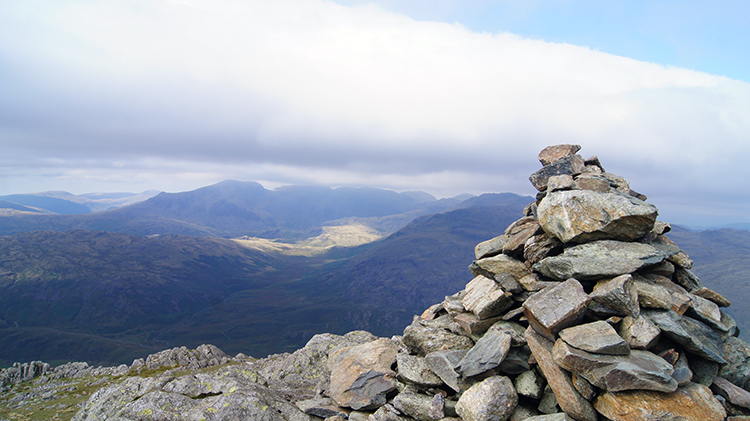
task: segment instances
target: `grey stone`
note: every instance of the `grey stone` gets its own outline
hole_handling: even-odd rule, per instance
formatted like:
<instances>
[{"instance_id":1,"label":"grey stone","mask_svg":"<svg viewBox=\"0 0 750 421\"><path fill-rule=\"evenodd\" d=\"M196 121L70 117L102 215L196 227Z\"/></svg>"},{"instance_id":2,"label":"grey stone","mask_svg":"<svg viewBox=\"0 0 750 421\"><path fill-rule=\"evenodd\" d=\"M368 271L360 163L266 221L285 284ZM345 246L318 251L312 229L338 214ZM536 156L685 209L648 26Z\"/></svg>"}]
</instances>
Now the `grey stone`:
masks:
<instances>
[{"instance_id":1,"label":"grey stone","mask_svg":"<svg viewBox=\"0 0 750 421\"><path fill-rule=\"evenodd\" d=\"M638 300L641 307L661 309L674 311L680 315L684 314L691 306L691 299L687 292L683 288L666 278L656 275L639 275L637 274L633 276L634 285L638 295Z\"/></svg>"},{"instance_id":2,"label":"grey stone","mask_svg":"<svg viewBox=\"0 0 750 421\"><path fill-rule=\"evenodd\" d=\"M546 414L550 414L557 413L560 409L558 405L558 401L556 396L552 388L548 384L544 390L541 399L537 408L541 413Z\"/></svg>"},{"instance_id":3,"label":"grey stone","mask_svg":"<svg viewBox=\"0 0 750 421\"><path fill-rule=\"evenodd\" d=\"M533 273L520 279L519 282L523 288L527 291L532 292L536 292L548 287L558 285L560 281L544 281L540 280L538 274Z\"/></svg>"},{"instance_id":4,"label":"grey stone","mask_svg":"<svg viewBox=\"0 0 750 421\"><path fill-rule=\"evenodd\" d=\"M475 255L476 259L481 259L485 257L490 257L499 254L503 253L504 247L508 243L509 239L508 235L503 234L503 235L498 236L480 243L475 246Z\"/></svg>"},{"instance_id":5,"label":"grey stone","mask_svg":"<svg viewBox=\"0 0 750 421\"><path fill-rule=\"evenodd\" d=\"M683 287L688 292L698 289L702 287L700 279L691 271L687 268L681 267L678 265L675 269L675 273L673 277L674 282Z\"/></svg>"},{"instance_id":6,"label":"grey stone","mask_svg":"<svg viewBox=\"0 0 750 421\"><path fill-rule=\"evenodd\" d=\"M524 289L522 285L513 276L506 272L505 272L494 275L494 280L501 286L503 290L507 291L513 294L521 293Z\"/></svg>"},{"instance_id":7,"label":"grey stone","mask_svg":"<svg viewBox=\"0 0 750 421\"><path fill-rule=\"evenodd\" d=\"M693 382L702 384L706 386L710 386L719 373L719 364L713 361L710 361L694 355L691 355L688 361L689 368L693 374Z\"/></svg>"},{"instance_id":8,"label":"grey stone","mask_svg":"<svg viewBox=\"0 0 750 421\"><path fill-rule=\"evenodd\" d=\"M527 398L537 400L541 399L547 381L535 370L528 370L519 374L514 380L514 386L518 394Z\"/></svg>"},{"instance_id":9,"label":"grey stone","mask_svg":"<svg viewBox=\"0 0 750 421\"><path fill-rule=\"evenodd\" d=\"M428 413L429 417L434 420L439 420L445 417L445 399L443 395L438 393L433 396Z\"/></svg>"},{"instance_id":10,"label":"grey stone","mask_svg":"<svg viewBox=\"0 0 750 421\"><path fill-rule=\"evenodd\" d=\"M668 337L683 346L686 350L699 356L721 364L725 364L724 353L720 336L712 329L699 321L686 316L681 317L672 311L644 310L643 313L647 317Z\"/></svg>"},{"instance_id":11,"label":"grey stone","mask_svg":"<svg viewBox=\"0 0 750 421\"><path fill-rule=\"evenodd\" d=\"M598 281L593 290L589 295L593 301L626 316L638 317L640 313L640 309L637 290L634 285L631 274L626 274L614 278Z\"/></svg>"},{"instance_id":12,"label":"grey stone","mask_svg":"<svg viewBox=\"0 0 750 421\"><path fill-rule=\"evenodd\" d=\"M297 407L306 414L324 418L336 416L340 416L348 418L348 413L340 408L331 398L321 397L317 397L310 399L296 402Z\"/></svg>"},{"instance_id":13,"label":"grey stone","mask_svg":"<svg viewBox=\"0 0 750 421\"><path fill-rule=\"evenodd\" d=\"M534 416L539 415L540 413L537 408L530 405L520 400L519 403L511 414L509 421L522 421Z\"/></svg>"},{"instance_id":14,"label":"grey stone","mask_svg":"<svg viewBox=\"0 0 750 421\"><path fill-rule=\"evenodd\" d=\"M673 379L678 382L678 386L683 386L692 380L693 374L691 370L685 353L680 353L678 359L673 365L675 371L672 375Z\"/></svg>"},{"instance_id":15,"label":"grey stone","mask_svg":"<svg viewBox=\"0 0 750 421\"><path fill-rule=\"evenodd\" d=\"M454 369L467 353L467 350L444 350L432 352L425 357L425 361L429 368L433 372L447 385L456 392L461 392L469 387L473 381L462 378Z\"/></svg>"},{"instance_id":16,"label":"grey stone","mask_svg":"<svg viewBox=\"0 0 750 421\"><path fill-rule=\"evenodd\" d=\"M596 395L597 391L593 385L587 380L583 377L573 372L571 378L573 385L576 389L586 400L591 401Z\"/></svg>"},{"instance_id":17,"label":"grey stone","mask_svg":"<svg viewBox=\"0 0 750 421\"><path fill-rule=\"evenodd\" d=\"M547 185L547 193L552 192L560 190L569 190L573 187L574 183L573 176L566 174L549 177Z\"/></svg>"},{"instance_id":18,"label":"grey stone","mask_svg":"<svg viewBox=\"0 0 750 421\"><path fill-rule=\"evenodd\" d=\"M628 355L630 352L630 348L626 342L621 338L610 324L604 321L597 321L589 323L582 324L564 329L558 333L561 339L571 346L587 352L600 354L619 355Z\"/></svg>"},{"instance_id":19,"label":"grey stone","mask_svg":"<svg viewBox=\"0 0 750 421\"><path fill-rule=\"evenodd\" d=\"M403 337L403 341L411 353L423 356L435 351L453 349L463 349L467 350L474 346L473 341L467 337L455 334L449 331L444 328L423 326L417 316L412 324L405 328Z\"/></svg>"},{"instance_id":20,"label":"grey stone","mask_svg":"<svg viewBox=\"0 0 750 421\"><path fill-rule=\"evenodd\" d=\"M545 166L531 175L529 179L532 184L537 190L542 191L546 189L549 178L553 176L565 174L572 175L580 174L584 170L585 164L584 159L578 155L571 155L560 159L550 164Z\"/></svg>"},{"instance_id":21,"label":"grey stone","mask_svg":"<svg viewBox=\"0 0 750 421\"><path fill-rule=\"evenodd\" d=\"M747 390L750 389L750 345L746 342L738 338L729 336L731 337L726 338L723 344L727 364L721 367L719 371L719 375L736 385Z\"/></svg>"},{"instance_id":22,"label":"grey stone","mask_svg":"<svg viewBox=\"0 0 750 421\"><path fill-rule=\"evenodd\" d=\"M503 254L484 258L476 260L474 263L482 270L492 274L491 278L498 274L506 272L508 273L516 279L519 279L531 273L524 263L510 256Z\"/></svg>"},{"instance_id":23,"label":"grey stone","mask_svg":"<svg viewBox=\"0 0 750 421\"><path fill-rule=\"evenodd\" d=\"M560 144L546 147L539 153L538 158L543 167L549 165L563 158L576 154L581 149L581 145L569 144ZM585 160L583 164L587 164Z\"/></svg>"},{"instance_id":24,"label":"grey stone","mask_svg":"<svg viewBox=\"0 0 750 421\"><path fill-rule=\"evenodd\" d=\"M329 396L334 399L339 406L352 408L356 410L367 409L374 409L386 403L386 394L396 389L395 374L390 368L396 361L398 347L390 339L382 338L377 340L360 345L338 349L329 355L328 366L331 371L331 377L329 389Z\"/></svg>"},{"instance_id":25,"label":"grey stone","mask_svg":"<svg viewBox=\"0 0 750 421\"><path fill-rule=\"evenodd\" d=\"M473 313L461 313L453 317L454 321L461 327L461 331L468 336L484 334L488 328L497 322L502 320L502 316L497 316L483 319Z\"/></svg>"},{"instance_id":26,"label":"grey stone","mask_svg":"<svg viewBox=\"0 0 750 421\"><path fill-rule=\"evenodd\" d=\"M462 301L463 306L481 319L485 319L502 315L505 311L511 307L513 303L512 294L502 289L502 287L493 280L482 276L477 276L465 286L467 292Z\"/></svg>"},{"instance_id":27,"label":"grey stone","mask_svg":"<svg viewBox=\"0 0 750 421\"><path fill-rule=\"evenodd\" d=\"M704 287L699 287L699 288L692 290L691 293L711 301L715 303L718 307L728 307L732 304L729 300L720 294L708 288Z\"/></svg>"},{"instance_id":28,"label":"grey stone","mask_svg":"<svg viewBox=\"0 0 750 421\"><path fill-rule=\"evenodd\" d=\"M733 336L737 337L739 334L739 329L737 324L735 320L728 314L721 309L721 320L726 329L722 332L720 332L720 336L724 342L729 336Z\"/></svg>"},{"instance_id":29,"label":"grey stone","mask_svg":"<svg viewBox=\"0 0 750 421\"><path fill-rule=\"evenodd\" d=\"M620 323L618 327L618 333L632 349L648 349L655 345L661 335L661 330L649 319L642 315L636 318L629 316L625 317Z\"/></svg>"},{"instance_id":30,"label":"grey stone","mask_svg":"<svg viewBox=\"0 0 750 421\"><path fill-rule=\"evenodd\" d=\"M677 383L672 377L674 369L668 362L648 351L634 350L627 356L597 354L593 354L571 347L562 340L557 340L553 349L553 356L556 362L564 369L583 377L597 387L606 391L615 392L638 389L671 392L677 389Z\"/></svg>"},{"instance_id":31,"label":"grey stone","mask_svg":"<svg viewBox=\"0 0 750 421\"><path fill-rule=\"evenodd\" d=\"M443 384L442 380L430 370L425 361L424 357L399 353L397 357L398 377L404 381L428 387L439 386Z\"/></svg>"},{"instance_id":32,"label":"grey stone","mask_svg":"<svg viewBox=\"0 0 750 421\"><path fill-rule=\"evenodd\" d=\"M574 279L570 279L556 286L545 289L535 294L523 303L524 312L531 326L539 333L551 340L555 339L557 332L580 322L584 317L590 298L584 291L580 283Z\"/></svg>"},{"instance_id":33,"label":"grey stone","mask_svg":"<svg viewBox=\"0 0 750 421\"><path fill-rule=\"evenodd\" d=\"M160 368L178 367L183 366L193 370L208 367L214 365L226 364L231 358L218 348L212 345L202 344L194 350L191 350L186 347L175 348L162 351L148 356L145 363L147 370L154 370Z\"/></svg>"},{"instance_id":34,"label":"grey stone","mask_svg":"<svg viewBox=\"0 0 750 421\"><path fill-rule=\"evenodd\" d=\"M459 373L464 377L472 377L499 366L508 353L510 348L512 339L509 333L495 330L488 332L470 349L456 366L455 371Z\"/></svg>"},{"instance_id":35,"label":"grey stone","mask_svg":"<svg viewBox=\"0 0 750 421\"><path fill-rule=\"evenodd\" d=\"M511 336L511 346L515 347L524 345L526 344L525 333L524 334L526 327L525 327L519 323L511 321L506 321L502 320L504 321L499 321L492 325L488 331L505 332Z\"/></svg>"},{"instance_id":36,"label":"grey stone","mask_svg":"<svg viewBox=\"0 0 750 421\"><path fill-rule=\"evenodd\" d=\"M442 301L443 309L450 315L454 315L465 312L466 310L463 306L462 301L466 294L465 289L454 294L449 296L445 296L443 303Z\"/></svg>"},{"instance_id":37,"label":"grey stone","mask_svg":"<svg viewBox=\"0 0 750 421\"><path fill-rule=\"evenodd\" d=\"M636 240L652 230L658 212L655 206L630 196L614 193L603 193L587 190L567 190L548 193L538 206L538 220L544 231L560 239L563 243L576 242L583 242L608 239L626 241Z\"/></svg>"},{"instance_id":38,"label":"grey stone","mask_svg":"<svg viewBox=\"0 0 750 421\"><path fill-rule=\"evenodd\" d=\"M423 394L406 391L405 392L399 393L393 400L391 404L402 414L420 421L434 421L430 414L433 401L432 397Z\"/></svg>"},{"instance_id":39,"label":"grey stone","mask_svg":"<svg viewBox=\"0 0 750 421\"><path fill-rule=\"evenodd\" d=\"M530 369L529 360L531 353L529 346L521 346L519 347L512 347L498 368L499 371L506 374L514 375Z\"/></svg>"},{"instance_id":40,"label":"grey stone","mask_svg":"<svg viewBox=\"0 0 750 421\"><path fill-rule=\"evenodd\" d=\"M564 413L555 413L553 414L549 414L541 415L530 417L525 419L525 421L576 421Z\"/></svg>"},{"instance_id":41,"label":"grey stone","mask_svg":"<svg viewBox=\"0 0 750 421\"><path fill-rule=\"evenodd\" d=\"M530 237L524 245L523 258L529 266L532 266L546 257L550 255L557 255L562 249L562 244L558 238L543 232L543 233Z\"/></svg>"},{"instance_id":42,"label":"grey stone","mask_svg":"<svg viewBox=\"0 0 750 421\"><path fill-rule=\"evenodd\" d=\"M665 257L663 253L649 245L639 243L623 242L611 240L602 240L578 245L565 249L562 255L547 257L533 266L535 270L548 277L559 280L574 278L582 280L592 280L615 277L623 274L632 273L640 269L657 264L663 261Z\"/></svg>"},{"instance_id":43,"label":"grey stone","mask_svg":"<svg viewBox=\"0 0 750 421\"><path fill-rule=\"evenodd\" d=\"M745 408L750 409L750 392L737 386L729 381L721 377L716 377L713 381L710 387L713 392L723 397L732 404Z\"/></svg>"},{"instance_id":44,"label":"grey stone","mask_svg":"<svg viewBox=\"0 0 750 421\"><path fill-rule=\"evenodd\" d=\"M478 421L493 420L504 421L508 419L518 403L518 397L512 382L508 377L500 376L492 376L472 386L461 395L456 406L456 411L461 418L465 421Z\"/></svg>"},{"instance_id":45,"label":"grey stone","mask_svg":"<svg viewBox=\"0 0 750 421\"><path fill-rule=\"evenodd\" d=\"M404 416L390 404L385 404L379 408L369 417L369 421L413 421L411 418Z\"/></svg>"},{"instance_id":46,"label":"grey stone","mask_svg":"<svg viewBox=\"0 0 750 421\"><path fill-rule=\"evenodd\" d=\"M716 330L725 332L730 329L722 323L722 315L718 305L715 303L703 297L690 293L689 296L691 300L691 307L688 309L687 314L703 322Z\"/></svg>"},{"instance_id":47,"label":"grey stone","mask_svg":"<svg viewBox=\"0 0 750 421\"><path fill-rule=\"evenodd\" d=\"M576 176L574 189L588 190L601 193L606 193L610 191L610 182L605 178L597 174L582 174L577 177Z\"/></svg>"},{"instance_id":48,"label":"grey stone","mask_svg":"<svg viewBox=\"0 0 750 421\"><path fill-rule=\"evenodd\" d=\"M580 421L597 421L598 418L591 404L577 391L573 385L569 374L560 367L555 361L552 355L553 343L537 333L530 326L525 333L528 344L535 359L542 371L548 383L557 399L561 409L567 414Z\"/></svg>"}]
</instances>

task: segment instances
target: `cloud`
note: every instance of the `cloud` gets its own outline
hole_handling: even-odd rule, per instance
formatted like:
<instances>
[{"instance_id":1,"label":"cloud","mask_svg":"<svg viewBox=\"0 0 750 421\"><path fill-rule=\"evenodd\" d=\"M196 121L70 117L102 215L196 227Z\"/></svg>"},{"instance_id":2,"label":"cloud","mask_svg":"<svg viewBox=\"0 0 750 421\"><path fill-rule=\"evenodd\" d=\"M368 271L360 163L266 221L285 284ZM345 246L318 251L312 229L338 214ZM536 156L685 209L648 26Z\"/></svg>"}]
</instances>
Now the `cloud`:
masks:
<instances>
[{"instance_id":1,"label":"cloud","mask_svg":"<svg viewBox=\"0 0 750 421\"><path fill-rule=\"evenodd\" d=\"M533 192L525 177L539 166L534 157L546 144L582 143L584 154L601 156L605 166L631 180L634 188L664 198L738 194L749 174L742 158L750 155L750 84L729 78L633 60L572 45L525 39L509 33L476 33L458 24L418 21L371 6L348 7L321 0L231 1L142 1L92 2L60 1L9 1L0 6L0 171L0 178L18 181L33 168L45 168L50 177L64 173L68 182L112 174L143 181L144 188L165 188L148 183L151 176L168 186L167 178L203 185L226 178L266 180L268 184L300 183L349 184L425 190L438 195L488 191Z\"/></svg>"}]
</instances>

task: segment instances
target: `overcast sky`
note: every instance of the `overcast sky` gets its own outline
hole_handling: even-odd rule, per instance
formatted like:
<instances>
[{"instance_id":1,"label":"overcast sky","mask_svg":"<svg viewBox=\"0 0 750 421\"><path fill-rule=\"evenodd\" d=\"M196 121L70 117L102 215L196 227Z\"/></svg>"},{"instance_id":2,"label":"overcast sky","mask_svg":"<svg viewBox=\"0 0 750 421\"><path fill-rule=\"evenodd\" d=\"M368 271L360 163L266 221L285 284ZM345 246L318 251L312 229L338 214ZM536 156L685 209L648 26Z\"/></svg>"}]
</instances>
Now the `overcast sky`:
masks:
<instances>
[{"instance_id":1,"label":"overcast sky","mask_svg":"<svg viewBox=\"0 0 750 421\"><path fill-rule=\"evenodd\" d=\"M62 189L77 194L99 191L190 190L226 179L255 180L269 188L287 184L364 185L399 190L423 190L441 198L462 193L507 192L535 194L527 176L541 166L535 158L544 146L560 143L581 143L584 157L598 155L608 171L621 175L659 207L663 220L694 225L750 221L750 56L749 1L670 1L416 0L272 0L153 0L133 1L3 0L0 4L0 195Z\"/></svg>"}]
</instances>

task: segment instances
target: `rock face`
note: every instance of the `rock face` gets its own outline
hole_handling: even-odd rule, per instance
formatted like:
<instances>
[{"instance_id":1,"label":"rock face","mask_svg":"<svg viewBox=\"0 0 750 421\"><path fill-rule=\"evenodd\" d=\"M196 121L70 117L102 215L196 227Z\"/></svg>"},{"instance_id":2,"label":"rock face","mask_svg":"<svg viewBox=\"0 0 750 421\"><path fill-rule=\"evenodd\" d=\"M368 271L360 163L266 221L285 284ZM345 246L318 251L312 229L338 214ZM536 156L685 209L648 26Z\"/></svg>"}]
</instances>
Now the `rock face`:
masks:
<instances>
[{"instance_id":1,"label":"rock face","mask_svg":"<svg viewBox=\"0 0 750 421\"><path fill-rule=\"evenodd\" d=\"M50 394L77 387L99 389L90 396L76 395L81 407L73 420L255 419L268 421L285 420L421 421L536 420L620 421L643 420L717 420L750 414L750 346L736 337L739 333L729 314L719 308L731 305L728 299L701 286L700 279L691 272L692 260L666 236L670 224L656 220L657 210L622 177L606 172L597 157L586 159L578 155L579 145L559 145L547 148L538 156L543 167L529 178L540 193L520 218L501 233L490 233L475 249L476 260L468 266L473 277L464 289L431 306L404 329L403 336L379 339L366 332L315 335L301 350L256 360L242 355L231 358L212 345L168 350L135 361L131 367L92 368L78 362L53 369L41 362L20 364L0 372L5 401L14 408L52 404ZM19 389L15 385L31 380L35 388Z\"/></svg>"}]
</instances>

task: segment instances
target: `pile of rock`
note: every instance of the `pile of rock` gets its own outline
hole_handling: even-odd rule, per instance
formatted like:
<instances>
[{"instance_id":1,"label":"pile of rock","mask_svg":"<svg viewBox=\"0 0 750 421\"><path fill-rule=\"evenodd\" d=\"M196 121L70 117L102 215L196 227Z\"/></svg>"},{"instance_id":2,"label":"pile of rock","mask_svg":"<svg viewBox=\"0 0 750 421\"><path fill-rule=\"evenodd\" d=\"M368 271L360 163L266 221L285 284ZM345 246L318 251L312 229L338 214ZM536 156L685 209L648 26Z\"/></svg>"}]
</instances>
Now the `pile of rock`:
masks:
<instances>
[{"instance_id":1,"label":"pile of rock","mask_svg":"<svg viewBox=\"0 0 750 421\"><path fill-rule=\"evenodd\" d=\"M461 419L465 421L492 420L717 420L750 414L750 346L737 338L738 326L721 308L730 304L726 298L703 286L691 270L692 260L665 236L671 226L657 220L657 208L619 176L606 172L597 158L582 159L577 145L558 145L544 149L538 156L543 167L529 178L539 192L536 202L526 207L525 216L508 227L504 234L477 245L470 269L475 276L462 291L427 309L405 329L403 337L378 340L334 351L327 362L332 373L327 395L298 404L309 414L369 421Z\"/></svg>"}]
</instances>

